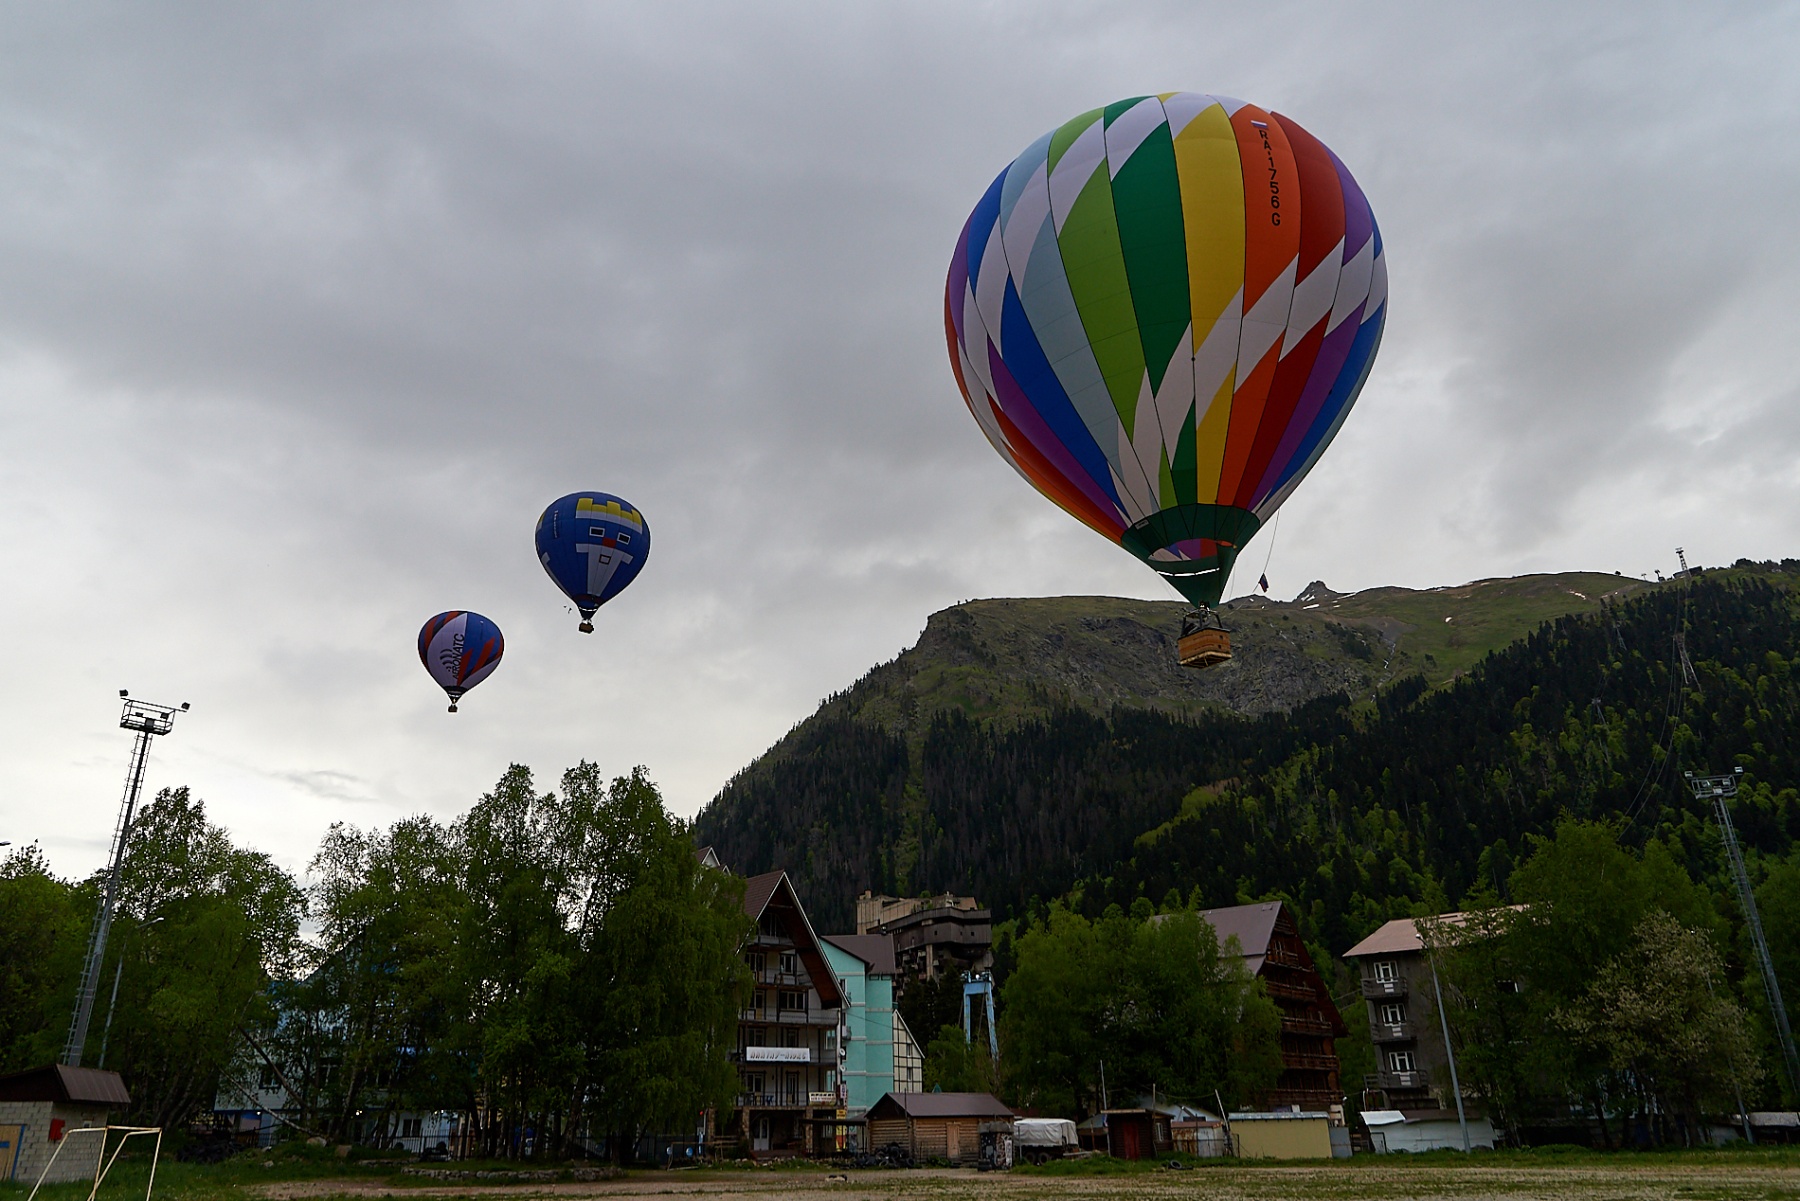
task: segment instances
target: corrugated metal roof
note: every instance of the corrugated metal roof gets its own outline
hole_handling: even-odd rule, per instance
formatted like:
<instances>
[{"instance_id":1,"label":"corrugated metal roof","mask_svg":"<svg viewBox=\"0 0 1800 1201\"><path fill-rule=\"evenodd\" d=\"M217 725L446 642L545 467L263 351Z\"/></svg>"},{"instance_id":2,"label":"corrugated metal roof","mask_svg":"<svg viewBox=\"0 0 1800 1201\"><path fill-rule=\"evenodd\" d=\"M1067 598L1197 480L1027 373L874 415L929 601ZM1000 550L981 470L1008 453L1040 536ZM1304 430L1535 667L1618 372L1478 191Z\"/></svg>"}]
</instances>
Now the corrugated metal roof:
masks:
<instances>
[{"instance_id":1,"label":"corrugated metal roof","mask_svg":"<svg viewBox=\"0 0 1800 1201\"><path fill-rule=\"evenodd\" d=\"M130 1096L117 1072L55 1064L0 1077L0 1101L50 1101L124 1108L130 1104Z\"/></svg>"},{"instance_id":2,"label":"corrugated metal roof","mask_svg":"<svg viewBox=\"0 0 1800 1201\"><path fill-rule=\"evenodd\" d=\"M898 974L892 934L840 934L822 936L824 940L865 963L869 975L892 976Z\"/></svg>"},{"instance_id":3,"label":"corrugated metal roof","mask_svg":"<svg viewBox=\"0 0 1800 1201\"><path fill-rule=\"evenodd\" d=\"M888 1092L869 1111L870 1118L901 1115L913 1118L1012 1118L1015 1113L991 1094L942 1092L898 1093Z\"/></svg>"}]
</instances>

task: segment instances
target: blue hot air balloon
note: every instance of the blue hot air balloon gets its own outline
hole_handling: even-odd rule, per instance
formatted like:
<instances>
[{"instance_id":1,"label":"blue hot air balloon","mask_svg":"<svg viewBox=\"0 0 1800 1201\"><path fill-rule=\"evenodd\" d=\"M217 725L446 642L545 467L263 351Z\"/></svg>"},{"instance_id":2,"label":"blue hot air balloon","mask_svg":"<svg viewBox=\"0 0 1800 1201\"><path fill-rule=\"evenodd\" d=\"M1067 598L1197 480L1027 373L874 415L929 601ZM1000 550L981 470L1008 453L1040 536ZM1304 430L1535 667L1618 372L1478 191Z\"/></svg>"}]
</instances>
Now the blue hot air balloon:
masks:
<instances>
[{"instance_id":1,"label":"blue hot air balloon","mask_svg":"<svg viewBox=\"0 0 1800 1201\"><path fill-rule=\"evenodd\" d=\"M449 712L456 713L461 696L491 674L501 659L504 647L501 631L490 619L469 611L446 611L428 620L419 632L418 647L421 661L435 682L444 689L450 700Z\"/></svg>"},{"instance_id":2,"label":"blue hot air balloon","mask_svg":"<svg viewBox=\"0 0 1800 1201\"><path fill-rule=\"evenodd\" d=\"M619 496L595 491L570 494L550 504L538 521L535 540L538 557L553 581L576 605L582 618L579 628L584 634L593 632L592 616L598 608L628 586L642 569L650 551L650 530L640 512Z\"/></svg>"}]
</instances>

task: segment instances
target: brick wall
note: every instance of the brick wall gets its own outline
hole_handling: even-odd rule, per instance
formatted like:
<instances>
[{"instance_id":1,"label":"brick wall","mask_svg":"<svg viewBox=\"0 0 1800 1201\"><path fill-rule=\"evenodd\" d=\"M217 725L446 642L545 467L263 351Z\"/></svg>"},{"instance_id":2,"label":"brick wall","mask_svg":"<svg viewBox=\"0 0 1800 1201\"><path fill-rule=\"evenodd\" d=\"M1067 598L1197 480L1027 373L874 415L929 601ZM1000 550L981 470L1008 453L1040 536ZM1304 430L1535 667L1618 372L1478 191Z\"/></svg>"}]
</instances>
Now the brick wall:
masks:
<instances>
[{"instance_id":1,"label":"brick wall","mask_svg":"<svg viewBox=\"0 0 1800 1201\"><path fill-rule=\"evenodd\" d=\"M84 1127L105 1126L107 1111L96 1107L63 1105L45 1101L0 1101L0 1126L22 1125L24 1129L13 1170L12 1181L29 1186L33 1185L59 1145L49 1140L52 1121L63 1121L66 1142L68 1131ZM46 1182L61 1182L93 1178L104 1135L79 1135L57 1155L53 1172L45 1178Z\"/></svg>"}]
</instances>

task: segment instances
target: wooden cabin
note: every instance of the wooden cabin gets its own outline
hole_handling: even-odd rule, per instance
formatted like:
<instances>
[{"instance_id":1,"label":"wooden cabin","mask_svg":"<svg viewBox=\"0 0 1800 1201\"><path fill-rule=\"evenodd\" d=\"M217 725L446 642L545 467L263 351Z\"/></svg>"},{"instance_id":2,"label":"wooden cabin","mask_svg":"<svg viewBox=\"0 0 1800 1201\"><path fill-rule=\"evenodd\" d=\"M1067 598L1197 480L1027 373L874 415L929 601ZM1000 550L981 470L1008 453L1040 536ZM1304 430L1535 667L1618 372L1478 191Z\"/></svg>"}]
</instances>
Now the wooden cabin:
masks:
<instances>
[{"instance_id":1,"label":"wooden cabin","mask_svg":"<svg viewBox=\"0 0 1800 1201\"><path fill-rule=\"evenodd\" d=\"M876 1150L896 1143L907 1149L916 1165L936 1157L960 1166L979 1166L981 1134L996 1124L1010 1125L1016 1115L993 1095L985 1093L889 1093L883 1096L868 1112L868 1146Z\"/></svg>"}]
</instances>

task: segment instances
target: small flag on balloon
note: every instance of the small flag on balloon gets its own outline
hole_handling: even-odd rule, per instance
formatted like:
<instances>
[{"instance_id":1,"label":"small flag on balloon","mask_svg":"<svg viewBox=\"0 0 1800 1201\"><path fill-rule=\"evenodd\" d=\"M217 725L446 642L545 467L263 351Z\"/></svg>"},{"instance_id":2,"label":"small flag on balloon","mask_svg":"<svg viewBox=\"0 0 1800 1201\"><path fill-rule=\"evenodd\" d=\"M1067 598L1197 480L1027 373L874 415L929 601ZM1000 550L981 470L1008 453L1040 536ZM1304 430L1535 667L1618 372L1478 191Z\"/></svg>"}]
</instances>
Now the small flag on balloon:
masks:
<instances>
[{"instance_id":1,"label":"small flag on balloon","mask_svg":"<svg viewBox=\"0 0 1800 1201\"><path fill-rule=\"evenodd\" d=\"M1259 585L1263 593L1267 593L1269 590L1269 583L1265 573L1259 578Z\"/></svg>"}]
</instances>

